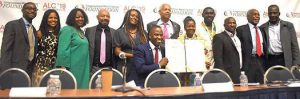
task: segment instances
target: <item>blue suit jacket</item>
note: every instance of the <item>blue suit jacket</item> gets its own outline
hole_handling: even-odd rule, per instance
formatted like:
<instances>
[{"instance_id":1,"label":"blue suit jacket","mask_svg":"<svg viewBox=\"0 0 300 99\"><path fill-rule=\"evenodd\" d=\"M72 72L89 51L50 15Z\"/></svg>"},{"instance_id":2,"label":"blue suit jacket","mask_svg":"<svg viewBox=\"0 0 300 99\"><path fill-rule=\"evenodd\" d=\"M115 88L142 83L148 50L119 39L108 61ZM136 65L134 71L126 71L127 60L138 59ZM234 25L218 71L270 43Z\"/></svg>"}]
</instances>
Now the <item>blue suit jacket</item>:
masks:
<instances>
[{"instance_id":1,"label":"blue suit jacket","mask_svg":"<svg viewBox=\"0 0 300 99\"><path fill-rule=\"evenodd\" d=\"M138 86L143 86L146 78L150 73L151 72L155 70L160 68L159 65L154 63L153 52L149 44L149 41L148 43L139 45L134 49L134 63L136 67L136 71L138 76L138 80L136 82ZM164 46L160 46L160 50L161 50L162 57L165 57L165 50Z\"/></svg>"}]
</instances>

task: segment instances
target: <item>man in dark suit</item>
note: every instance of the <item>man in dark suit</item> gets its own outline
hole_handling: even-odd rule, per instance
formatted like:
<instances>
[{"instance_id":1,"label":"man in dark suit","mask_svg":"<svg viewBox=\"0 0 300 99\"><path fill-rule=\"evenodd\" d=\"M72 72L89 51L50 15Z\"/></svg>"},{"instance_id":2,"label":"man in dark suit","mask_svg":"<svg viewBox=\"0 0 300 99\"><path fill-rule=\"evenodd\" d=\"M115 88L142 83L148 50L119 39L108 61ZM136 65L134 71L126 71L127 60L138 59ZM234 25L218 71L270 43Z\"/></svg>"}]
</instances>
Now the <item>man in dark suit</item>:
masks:
<instances>
[{"instance_id":1,"label":"man in dark suit","mask_svg":"<svg viewBox=\"0 0 300 99\"><path fill-rule=\"evenodd\" d=\"M19 68L25 70L31 77L32 73L33 67L35 63L35 58L37 47L36 31L33 25L32 26L32 21L36 16L37 12L37 8L35 4L32 2L28 2L23 5L22 9L23 17L17 20L14 20L7 23L4 30L3 35L1 50L1 60L0 58L1 63L0 68L0 72L5 70L9 68Z\"/></svg>"},{"instance_id":2,"label":"man in dark suit","mask_svg":"<svg viewBox=\"0 0 300 99\"><path fill-rule=\"evenodd\" d=\"M180 25L175 22L170 20L171 14L171 6L168 4L163 4L160 6L159 13L161 18L155 21L153 21L147 24L147 31L149 32L150 30L153 25L157 25L161 26L163 33L163 38L166 39L177 39L179 36L180 29Z\"/></svg>"},{"instance_id":3,"label":"man in dark suit","mask_svg":"<svg viewBox=\"0 0 300 99\"><path fill-rule=\"evenodd\" d=\"M224 23L225 31L219 34L216 34L213 39L213 54L215 62L215 68L219 68L223 70L228 73L234 83L239 83L240 69L242 65L242 61L241 44L239 39L236 35L236 22L234 18L233 17L229 17L225 19Z\"/></svg>"},{"instance_id":4,"label":"man in dark suit","mask_svg":"<svg viewBox=\"0 0 300 99\"><path fill-rule=\"evenodd\" d=\"M237 35L239 38L241 42L242 52L243 62L243 66L242 70L244 70L248 78L248 81L251 83L255 83L259 82L259 83L263 84L264 64L264 50L266 49L264 45L265 45L265 38L264 40L265 35L263 35L257 25L259 23L260 17L259 11L255 9L251 9L247 12L247 16L248 24L247 24L237 27Z\"/></svg>"},{"instance_id":5,"label":"man in dark suit","mask_svg":"<svg viewBox=\"0 0 300 99\"><path fill-rule=\"evenodd\" d=\"M289 68L294 65L295 65L299 66L300 62L300 57L299 48L296 35L295 29L293 24L287 21L282 20L279 18L280 14L279 7L276 5L271 5L268 7L268 11L269 21L265 23L260 27L263 33L265 33L266 37L267 45L267 68L268 68L275 65L280 65L285 66Z\"/></svg>"},{"instance_id":6,"label":"man in dark suit","mask_svg":"<svg viewBox=\"0 0 300 99\"><path fill-rule=\"evenodd\" d=\"M85 32L85 34L89 42L89 52L91 68L91 75L100 69L106 67L114 67L115 65L115 61L114 63L115 58L113 49L113 36L115 32L116 31L112 28L111 28L108 26L110 21L110 16L109 12L105 9L100 9L98 13L97 17L99 24L95 26L87 28Z\"/></svg>"},{"instance_id":7,"label":"man in dark suit","mask_svg":"<svg viewBox=\"0 0 300 99\"><path fill-rule=\"evenodd\" d=\"M138 86L143 86L146 78L150 72L154 71L155 69L164 68L165 68L168 62L168 60L165 56L165 49L162 45L161 43L163 39L162 38L163 35L161 27L157 25L153 25L150 31L149 35L149 39L150 41L148 43L139 45L134 49L134 61L138 75L138 81L136 82Z\"/></svg>"}]
</instances>

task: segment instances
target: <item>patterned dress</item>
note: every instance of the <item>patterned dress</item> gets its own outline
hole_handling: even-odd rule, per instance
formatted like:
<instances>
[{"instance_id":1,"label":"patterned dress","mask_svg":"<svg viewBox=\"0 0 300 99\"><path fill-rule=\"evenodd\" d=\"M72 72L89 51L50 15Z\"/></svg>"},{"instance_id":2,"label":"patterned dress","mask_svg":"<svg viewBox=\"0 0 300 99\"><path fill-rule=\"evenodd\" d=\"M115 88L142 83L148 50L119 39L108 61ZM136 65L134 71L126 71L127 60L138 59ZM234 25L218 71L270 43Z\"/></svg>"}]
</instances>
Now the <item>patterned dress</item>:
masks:
<instances>
[{"instance_id":1,"label":"patterned dress","mask_svg":"<svg viewBox=\"0 0 300 99\"><path fill-rule=\"evenodd\" d=\"M41 39L38 42L37 62L34 68L32 79L33 86L40 86L38 85L41 78L46 72L52 69L55 63L57 47L58 45L58 41L57 36L52 33L49 33L49 35L43 35Z\"/></svg>"}]
</instances>

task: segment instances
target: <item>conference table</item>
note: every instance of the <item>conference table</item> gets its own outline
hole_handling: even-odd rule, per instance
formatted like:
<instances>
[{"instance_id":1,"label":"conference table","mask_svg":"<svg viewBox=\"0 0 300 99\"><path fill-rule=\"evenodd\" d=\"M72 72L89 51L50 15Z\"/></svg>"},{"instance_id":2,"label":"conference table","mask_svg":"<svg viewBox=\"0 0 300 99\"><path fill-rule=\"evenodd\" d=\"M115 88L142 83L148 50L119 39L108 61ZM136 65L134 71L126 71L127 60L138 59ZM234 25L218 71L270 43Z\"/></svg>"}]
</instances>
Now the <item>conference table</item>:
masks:
<instances>
[{"instance_id":1,"label":"conference table","mask_svg":"<svg viewBox=\"0 0 300 99\"><path fill-rule=\"evenodd\" d=\"M62 89L61 94L58 96L52 96L48 95L45 97L20 97L23 98L62 98L60 99L74 98L91 99L95 98L99 99L100 98L113 98L113 99L117 98L128 99L128 98L133 99L171 99L169 98L176 99L300 99L300 87L273 86L261 85L257 86L247 86L249 87L234 86L234 91L224 92L209 92L211 93L204 92L203 88L201 86L193 87L171 87L149 88L141 89L138 91L134 91L125 93L112 91L106 92L100 91L102 90L90 89ZM4 89L6 90L0 90L0 98L16 98L14 97L9 97L9 89Z\"/></svg>"}]
</instances>

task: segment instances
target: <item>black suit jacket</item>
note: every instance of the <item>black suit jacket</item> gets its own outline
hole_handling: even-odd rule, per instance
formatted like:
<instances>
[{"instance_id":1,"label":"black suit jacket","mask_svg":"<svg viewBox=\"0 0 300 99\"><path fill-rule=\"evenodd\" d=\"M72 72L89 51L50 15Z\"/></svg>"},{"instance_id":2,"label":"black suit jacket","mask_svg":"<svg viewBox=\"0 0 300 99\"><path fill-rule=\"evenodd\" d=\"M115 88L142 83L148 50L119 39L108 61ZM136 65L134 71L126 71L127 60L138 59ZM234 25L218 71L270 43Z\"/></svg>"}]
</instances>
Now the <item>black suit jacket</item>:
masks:
<instances>
[{"instance_id":1,"label":"black suit jacket","mask_svg":"<svg viewBox=\"0 0 300 99\"><path fill-rule=\"evenodd\" d=\"M92 27L86 28L85 32L85 36L86 36L89 42L89 51L90 61L90 65L92 65L94 60L94 56L95 44L95 35L97 27L98 26L94 26ZM110 32L112 37L112 47L115 47L113 46L114 38L114 37L116 30L112 28L110 28ZM114 48L112 48L112 59L111 57L112 61L112 65L114 66L111 66L115 68L116 64L115 66L115 61L114 61L115 59Z\"/></svg>"},{"instance_id":2,"label":"black suit jacket","mask_svg":"<svg viewBox=\"0 0 300 99\"><path fill-rule=\"evenodd\" d=\"M134 47L134 63L136 67L136 71L138 75L138 81L137 83L141 86L143 86L144 82L144 81L149 74L153 71L157 69L159 69L159 64L155 64L154 62L154 58L153 51L150 46L149 44L151 42L147 42L149 43L138 45L135 49ZM162 57L165 57L165 48L164 46L160 46Z\"/></svg>"},{"instance_id":3,"label":"black suit jacket","mask_svg":"<svg viewBox=\"0 0 300 99\"><path fill-rule=\"evenodd\" d=\"M28 58L29 54L29 45L28 36L25 24L22 18L20 19L11 21L6 24L5 27L3 34L2 44L1 48L0 71L2 68L2 71L7 69L10 68L19 68L24 70L30 75L31 75L36 58L34 56L34 58L30 63ZM35 50L34 55L36 55L37 49L37 38L36 38L35 39ZM34 36L36 37L36 31L36 30L33 26Z\"/></svg>"},{"instance_id":4,"label":"black suit jacket","mask_svg":"<svg viewBox=\"0 0 300 99\"><path fill-rule=\"evenodd\" d=\"M251 66L250 63L251 65L251 60L253 45L251 33L250 29L248 24L247 24L237 27L236 32L237 30L237 35L241 42L243 62L243 67L246 71L248 67L246 66ZM262 49L263 47L263 53L265 54L267 50L266 45L265 34L261 31L263 38L262 36L263 40L263 44Z\"/></svg>"},{"instance_id":5,"label":"black suit jacket","mask_svg":"<svg viewBox=\"0 0 300 99\"><path fill-rule=\"evenodd\" d=\"M295 30L293 24L287 21L280 20L280 39L282 47L282 48L284 55L285 64L287 67L291 67L293 65L298 64L299 66L300 62L300 56L299 47ZM266 35L267 47L269 47L269 22L267 22L260 26L260 27L262 31Z\"/></svg>"},{"instance_id":6,"label":"black suit jacket","mask_svg":"<svg viewBox=\"0 0 300 99\"><path fill-rule=\"evenodd\" d=\"M233 42L230 37L226 32L221 32L223 33L217 34L215 35L213 39L213 54L215 63L214 67L217 68L219 68L223 70L228 73L231 78L235 84L241 82L239 81L240 71L240 67L239 54Z\"/></svg>"},{"instance_id":7,"label":"black suit jacket","mask_svg":"<svg viewBox=\"0 0 300 99\"><path fill-rule=\"evenodd\" d=\"M180 25L175 22L174 22L170 20L172 24L174 32L171 36L170 38L173 39L177 39L179 36L180 29ZM151 28L153 25L157 25L157 24L160 19L159 19L155 21L153 21L147 24L147 30L149 34Z\"/></svg>"}]
</instances>

